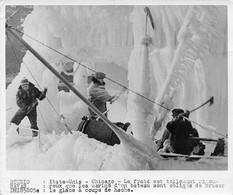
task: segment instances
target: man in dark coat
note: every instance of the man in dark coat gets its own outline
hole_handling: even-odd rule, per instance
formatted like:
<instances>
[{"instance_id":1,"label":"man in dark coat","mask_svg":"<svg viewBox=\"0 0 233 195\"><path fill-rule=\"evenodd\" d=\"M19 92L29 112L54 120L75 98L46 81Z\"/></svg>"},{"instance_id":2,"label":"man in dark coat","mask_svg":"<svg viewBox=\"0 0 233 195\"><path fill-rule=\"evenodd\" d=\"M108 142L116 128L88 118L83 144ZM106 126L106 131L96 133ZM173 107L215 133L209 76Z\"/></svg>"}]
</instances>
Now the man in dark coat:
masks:
<instances>
[{"instance_id":1,"label":"man in dark coat","mask_svg":"<svg viewBox=\"0 0 233 195\"><path fill-rule=\"evenodd\" d=\"M21 85L19 86L18 91L16 95L16 102L19 108L19 109L14 116L11 121L11 123L13 123L17 125L19 125L22 120L23 120L25 116L27 116L29 120L31 125L31 129L33 129L38 130L37 121L37 113L36 108L38 104L37 98L40 101L44 99L47 91L46 87L43 92L39 91L36 87L25 78L24 77L21 81ZM36 131L32 131L33 135L33 137L36 137L38 134L38 132Z\"/></svg>"},{"instance_id":2,"label":"man in dark coat","mask_svg":"<svg viewBox=\"0 0 233 195\"><path fill-rule=\"evenodd\" d=\"M189 113L188 111L184 112L184 110L177 108L172 110L172 114L173 118L172 121L168 122L167 127L166 125L167 130L171 133L170 141L172 149L174 153L185 154L189 154L189 139L191 132L192 134L193 128L191 122L184 118L185 117L189 118Z\"/></svg>"}]
</instances>

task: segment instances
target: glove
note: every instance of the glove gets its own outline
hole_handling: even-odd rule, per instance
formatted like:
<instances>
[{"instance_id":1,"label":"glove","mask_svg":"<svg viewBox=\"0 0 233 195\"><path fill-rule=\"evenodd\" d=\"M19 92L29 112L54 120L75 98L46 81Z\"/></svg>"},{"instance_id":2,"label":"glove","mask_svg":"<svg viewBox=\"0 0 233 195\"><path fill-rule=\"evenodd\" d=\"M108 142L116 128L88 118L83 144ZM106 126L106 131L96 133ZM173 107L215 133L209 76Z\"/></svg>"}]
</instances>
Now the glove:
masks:
<instances>
[{"instance_id":1,"label":"glove","mask_svg":"<svg viewBox=\"0 0 233 195\"><path fill-rule=\"evenodd\" d=\"M46 87L43 92L44 95L46 95L48 89Z\"/></svg>"},{"instance_id":2,"label":"glove","mask_svg":"<svg viewBox=\"0 0 233 195\"><path fill-rule=\"evenodd\" d=\"M40 101L44 99L46 97L47 89L46 87L43 92L42 92L38 98Z\"/></svg>"},{"instance_id":3,"label":"glove","mask_svg":"<svg viewBox=\"0 0 233 195\"><path fill-rule=\"evenodd\" d=\"M188 110L186 110L184 114L183 115L183 116L188 118L189 117L190 111Z\"/></svg>"},{"instance_id":4,"label":"glove","mask_svg":"<svg viewBox=\"0 0 233 195\"><path fill-rule=\"evenodd\" d=\"M117 98L118 100L118 96L112 96L111 101L110 99L110 104L112 104Z\"/></svg>"}]
</instances>

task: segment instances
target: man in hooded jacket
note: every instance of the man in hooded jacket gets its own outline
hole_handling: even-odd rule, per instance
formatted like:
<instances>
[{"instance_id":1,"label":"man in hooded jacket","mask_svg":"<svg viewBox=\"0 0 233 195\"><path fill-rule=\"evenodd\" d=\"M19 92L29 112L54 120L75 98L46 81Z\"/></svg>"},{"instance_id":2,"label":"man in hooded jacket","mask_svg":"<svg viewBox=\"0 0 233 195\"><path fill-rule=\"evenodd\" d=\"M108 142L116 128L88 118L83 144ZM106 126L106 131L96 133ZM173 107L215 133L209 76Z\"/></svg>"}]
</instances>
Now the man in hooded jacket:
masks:
<instances>
[{"instance_id":1,"label":"man in hooded jacket","mask_svg":"<svg viewBox=\"0 0 233 195\"><path fill-rule=\"evenodd\" d=\"M37 112L36 108L38 104L37 98L40 101L44 99L46 95L47 89L45 88L43 92L42 92L35 87L32 83L27 80L29 79L24 78L21 80L21 84L18 89L16 96L16 102L19 108L15 115L14 116L11 120L11 123L13 123L17 125L19 125L24 118L26 116L27 116L29 120L31 125L31 129L38 130L37 121ZM37 131L32 131L33 135L31 136L35 137L39 134L38 133ZM17 130L18 132L18 127Z\"/></svg>"}]
</instances>

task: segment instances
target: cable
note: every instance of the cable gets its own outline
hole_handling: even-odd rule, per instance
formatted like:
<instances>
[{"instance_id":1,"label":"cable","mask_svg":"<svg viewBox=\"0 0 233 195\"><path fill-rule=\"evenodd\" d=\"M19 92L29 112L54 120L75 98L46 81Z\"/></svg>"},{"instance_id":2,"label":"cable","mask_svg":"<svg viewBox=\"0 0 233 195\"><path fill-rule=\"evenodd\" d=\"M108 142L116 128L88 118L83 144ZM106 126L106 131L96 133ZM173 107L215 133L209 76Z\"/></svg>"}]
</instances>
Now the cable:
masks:
<instances>
[{"instance_id":1,"label":"cable","mask_svg":"<svg viewBox=\"0 0 233 195\"><path fill-rule=\"evenodd\" d=\"M7 16L6 21L9 21L11 18L12 20L12 18L21 8L22 7L19 8L15 11L8 17Z\"/></svg>"},{"instance_id":2,"label":"cable","mask_svg":"<svg viewBox=\"0 0 233 195\"><path fill-rule=\"evenodd\" d=\"M65 57L75 62L89 70L95 73L96 73L98 72L88 67L72 58L62 53L47 45L30 36L19 30L12 27L13 29L22 34L37 42L46 47L63 56L64 57ZM161 104L157 103L154 101L134 91L117 82L117 81L112 80L111 78L106 77L104 77L108 80L122 87L127 89L129 91L141 97L146 100L151 102L169 111L171 111L171 110Z\"/></svg>"},{"instance_id":3,"label":"cable","mask_svg":"<svg viewBox=\"0 0 233 195\"><path fill-rule=\"evenodd\" d=\"M42 120L43 121L46 128L49 133L49 131L48 127L41 112L39 108L38 109L38 110L41 116Z\"/></svg>"},{"instance_id":4,"label":"cable","mask_svg":"<svg viewBox=\"0 0 233 195\"><path fill-rule=\"evenodd\" d=\"M46 47L63 56L75 62L89 70L91 70L91 71L96 73L98 72L84 65L79 62L78 62L74 59L73 59L70 57L66 55L65 55L62 53L47 45L32 37L19 30L12 27L13 29L22 34L37 42ZM107 77L105 78L112 82L120 86L137 95L161 107L169 111L171 111L171 110L161 104L157 103L154 101L134 91L115 81ZM216 131L215 133L217 133Z\"/></svg>"},{"instance_id":5,"label":"cable","mask_svg":"<svg viewBox=\"0 0 233 195\"><path fill-rule=\"evenodd\" d=\"M41 91L42 89L41 87L35 78L30 70L24 61L22 61L25 66L33 78L36 83L40 89ZM45 96L51 106L58 116L60 116L58 112L56 110L47 96ZM13 52L19 64L19 61L16 55L14 48L11 46L13 50Z\"/></svg>"},{"instance_id":6,"label":"cable","mask_svg":"<svg viewBox=\"0 0 233 195\"><path fill-rule=\"evenodd\" d=\"M24 64L27 69L37 84L40 89L41 91L42 89L37 81L28 67L24 61L23 62ZM45 96L51 106L55 112L58 116L59 118L60 116L60 115L56 110L47 96ZM19 60L16 55L16 53L13 46L11 44L11 47L13 51L15 57L18 63L20 64ZM65 122L64 123L64 124L68 131L72 134L71 130L70 130Z\"/></svg>"}]
</instances>

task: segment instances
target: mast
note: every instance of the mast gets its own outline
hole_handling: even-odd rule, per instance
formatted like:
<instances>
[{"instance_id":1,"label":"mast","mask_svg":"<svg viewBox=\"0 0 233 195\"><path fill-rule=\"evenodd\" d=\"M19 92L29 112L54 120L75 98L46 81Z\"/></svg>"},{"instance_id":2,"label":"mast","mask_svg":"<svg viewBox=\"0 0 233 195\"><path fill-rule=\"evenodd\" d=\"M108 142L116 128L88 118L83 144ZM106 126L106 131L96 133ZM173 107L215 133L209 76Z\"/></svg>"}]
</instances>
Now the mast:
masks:
<instances>
[{"instance_id":1,"label":"mast","mask_svg":"<svg viewBox=\"0 0 233 195\"><path fill-rule=\"evenodd\" d=\"M132 96L131 100L132 104L132 108L133 108L130 113L132 130L133 128L134 137L150 147L154 145L153 139L151 137L150 129L150 125L149 121L152 113L153 105L151 102L147 101L147 99L150 99L151 93L150 71L149 56L149 46L151 45L152 41L152 37L148 35L147 29L148 23L148 18L150 14L150 10L147 6L144 10L146 12L145 19L145 33L141 40L141 44L140 49L136 52L138 52L139 59L137 65L139 70L136 76L137 76L138 82L136 89L140 95L146 98L142 98L139 96Z\"/></svg>"},{"instance_id":2,"label":"mast","mask_svg":"<svg viewBox=\"0 0 233 195\"><path fill-rule=\"evenodd\" d=\"M24 46L41 62L58 78L73 92L86 104L87 104L89 108L97 114L119 137L122 137L118 134L122 134L122 130L121 130L108 119L92 104L75 88L61 75L37 52L25 41L23 40L13 28L6 23L6 30L12 35Z\"/></svg>"},{"instance_id":3,"label":"mast","mask_svg":"<svg viewBox=\"0 0 233 195\"><path fill-rule=\"evenodd\" d=\"M128 134L114 124L107 118L93 105L77 90L61 75L41 56L26 42L21 38L15 30L6 24L6 30L11 34L17 39L19 40L22 45L23 45L40 61L57 77L73 92L86 104L87 104L89 108L95 112L111 129L119 138L122 143L123 143L124 149L130 152L131 153L136 153L137 158L135 159L139 161L138 157L140 157L140 160L144 161L152 167L155 167L157 163L154 162L158 162L154 159L156 158L157 159L161 156L155 152L154 147L149 147L143 143L139 140L135 139L132 135Z\"/></svg>"}]
</instances>

